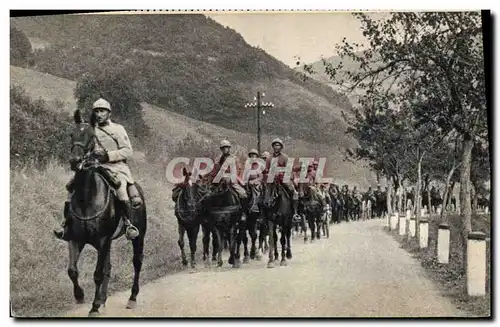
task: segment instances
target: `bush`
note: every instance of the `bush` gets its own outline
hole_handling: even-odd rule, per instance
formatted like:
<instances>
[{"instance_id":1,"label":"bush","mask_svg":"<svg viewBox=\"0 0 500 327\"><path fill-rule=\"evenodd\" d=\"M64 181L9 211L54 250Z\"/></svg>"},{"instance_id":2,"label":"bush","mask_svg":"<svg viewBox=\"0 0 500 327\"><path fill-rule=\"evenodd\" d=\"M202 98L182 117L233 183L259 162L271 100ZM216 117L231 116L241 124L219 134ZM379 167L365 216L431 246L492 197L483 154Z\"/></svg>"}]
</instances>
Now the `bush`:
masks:
<instances>
[{"instance_id":1,"label":"bush","mask_svg":"<svg viewBox=\"0 0 500 327\"><path fill-rule=\"evenodd\" d=\"M115 55L111 55L110 59L103 61L101 66L84 75L77 82L75 93L78 108L84 112L86 111L90 114L93 102L100 98L103 98L110 102L112 109L112 117L119 123L123 125L134 137L147 136L148 132L148 128L142 117L141 96L137 91L136 80L131 65Z\"/></svg>"},{"instance_id":2,"label":"bush","mask_svg":"<svg viewBox=\"0 0 500 327\"><path fill-rule=\"evenodd\" d=\"M69 152L69 134L68 132L72 122L70 118L60 114L56 114L47 110L46 103L42 100L32 100L21 87L13 86L10 90L10 158L11 168L15 169L28 164L41 168L44 166L53 158L64 160Z\"/></svg>"},{"instance_id":3,"label":"bush","mask_svg":"<svg viewBox=\"0 0 500 327\"><path fill-rule=\"evenodd\" d=\"M25 34L21 30L11 27L10 30L10 57L11 65L20 66L26 66L30 63L31 59L32 49L31 43Z\"/></svg>"}]
</instances>

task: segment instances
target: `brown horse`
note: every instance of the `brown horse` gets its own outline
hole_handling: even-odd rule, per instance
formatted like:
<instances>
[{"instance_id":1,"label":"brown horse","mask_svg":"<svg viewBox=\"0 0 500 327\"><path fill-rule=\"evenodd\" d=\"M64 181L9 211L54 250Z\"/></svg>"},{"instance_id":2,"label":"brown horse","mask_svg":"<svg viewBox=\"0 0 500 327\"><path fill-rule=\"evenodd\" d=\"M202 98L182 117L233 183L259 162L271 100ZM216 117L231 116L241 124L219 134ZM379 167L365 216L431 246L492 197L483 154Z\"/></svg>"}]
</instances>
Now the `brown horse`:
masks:
<instances>
[{"instance_id":1,"label":"brown horse","mask_svg":"<svg viewBox=\"0 0 500 327\"><path fill-rule=\"evenodd\" d=\"M84 293L78 282L79 271L77 266L81 252L87 244L92 245L98 252L97 262L94 274L95 290L95 296L89 316L98 316L100 306L105 304L107 297L107 292L111 269L110 254L112 241L124 235L125 231L118 205L116 204L117 198L114 190L106 178L106 173L95 158L90 154L94 147L95 137L93 126L83 122L80 111L76 110L74 116L76 125L71 135L72 144L71 151L72 168L76 171L74 183L75 187L71 199L68 221L68 233L69 261L68 274L73 284L74 297L79 304L84 302ZM138 184L135 184L143 201L142 206L136 209L132 209L131 222L139 229L139 236L132 240L134 274L133 285L127 307L131 309L136 307L136 298L139 292L139 278L142 267L143 257L144 239L147 227L147 220L146 207L142 190Z\"/></svg>"}]
</instances>

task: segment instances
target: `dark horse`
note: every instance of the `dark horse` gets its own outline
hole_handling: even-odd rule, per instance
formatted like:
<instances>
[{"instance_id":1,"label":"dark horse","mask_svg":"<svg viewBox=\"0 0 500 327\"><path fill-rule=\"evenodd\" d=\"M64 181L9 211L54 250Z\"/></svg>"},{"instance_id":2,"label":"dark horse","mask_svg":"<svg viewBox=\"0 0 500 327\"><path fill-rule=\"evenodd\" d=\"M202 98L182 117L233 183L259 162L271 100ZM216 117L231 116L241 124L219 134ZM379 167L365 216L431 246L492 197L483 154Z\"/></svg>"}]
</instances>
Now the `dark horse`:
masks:
<instances>
[{"instance_id":1,"label":"dark horse","mask_svg":"<svg viewBox=\"0 0 500 327\"><path fill-rule=\"evenodd\" d=\"M210 195L205 199L204 204L207 214L202 221L205 233L203 238L203 243L204 253L208 253L209 241L209 237L204 237L210 233L215 237L217 249L217 264L219 267L223 265L222 257L223 239L224 234L229 235L229 247L230 255L228 263L233 265L233 268L239 268L241 265L240 259L239 242L240 235L243 231L241 218L242 218L243 209L237 194L232 189L229 182L223 179L218 183L214 185ZM207 259L205 264L209 264Z\"/></svg>"},{"instance_id":2,"label":"dark horse","mask_svg":"<svg viewBox=\"0 0 500 327\"><path fill-rule=\"evenodd\" d=\"M69 261L68 274L74 286L74 297L79 304L84 302L84 293L78 282L79 271L77 267L80 255L86 244L92 245L98 252L96 268L94 273L95 291L95 296L89 316L98 316L100 307L106 303L108 286L111 270L110 253L112 240L119 238L125 233L124 225L118 208L116 195L108 180L104 177L106 173L97 161L90 154L95 145L95 137L93 125L82 122L80 111L76 110L74 116L76 126L71 135L72 145L71 149L72 163L77 164L74 183L75 189L71 199L68 221L68 233ZM147 217L143 191L136 182L137 189L143 201L143 205L136 209L132 209L131 222L139 229L139 236L132 240L134 273L133 284L127 307L131 309L136 307L136 298L139 292L139 277L142 268L144 241L147 225Z\"/></svg>"},{"instance_id":3,"label":"dark horse","mask_svg":"<svg viewBox=\"0 0 500 327\"><path fill-rule=\"evenodd\" d=\"M331 205L332 217L330 223L340 223L342 219L342 209L343 205L342 203L340 190L336 184L332 184L329 189L329 193L331 201Z\"/></svg>"},{"instance_id":4,"label":"dark horse","mask_svg":"<svg viewBox=\"0 0 500 327\"><path fill-rule=\"evenodd\" d=\"M270 268L274 268L274 260L278 258L275 254L277 247L277 230L279 227L281 236L280 240L282 248L281 255L282 259L280 264L283 266L287 265L286 258L291 259L292 257L291 246L291 240L292 218L293 214L290 196L283 186L275 182L271 183L266 183L264 187L263 208L264 212L264 216L268 226L270 247L269 248L269 259L267 267Z\"/></svg>"},{"instance_id":5,"label":"dark horse","mask_svg":"<svg viewBox=\"0 0 500 327\"><path fill-rule=\"evenodd\" d=\"M196 268L195 255L197 247L197 242L203 210L202 202L204 198L208 193L208 189L203 186L198 178L194 184L190 175L184 166L183 171L184 180L183 183L177 185L181 189L175 205L175 214L178 224L178 231L179 235L178 244L181 251L182 263L185 267L188 263L184 249L184 235L187 231L190 249L191 268Z\"/></svg>"},{"instance_id":6,"label":"dark horse","mask_svg":"<svg viewBox=\"0 0 500 327\"><path fill-rule=\"evenodd\" d=\"M265 230L259 228L261 225L261 200L262 186L257 184L248 184L247 191L249 195L249 200L248 208L244 208L247 218L243 223L243 232L241 233L242 237L239 241L243 242L244 250L244 258L243 263L247 263L249 259L256 259L260 260L262 256L262 251L257 251L256 244L258 235L256 231L260 230L260 234L265 235ZM251 243L250 254L248 251L248 242L247 231L251 239Z\"/></svg>"},{"instance_id":7,"label":"dark horse","mask_svg":"<svg viewBox=\"0 0 500 327\"><path fill-rule=\"evenodd\" d=\"M316 238L319 239L321 238L321 233L323 213L323 208L318 198L317 190L313 189L311 186L307 185L304 189L304 195L302 199L302 204L304 208L304 212L311 232L311 242L313 242Z\"/></svg>"}]
</instances>

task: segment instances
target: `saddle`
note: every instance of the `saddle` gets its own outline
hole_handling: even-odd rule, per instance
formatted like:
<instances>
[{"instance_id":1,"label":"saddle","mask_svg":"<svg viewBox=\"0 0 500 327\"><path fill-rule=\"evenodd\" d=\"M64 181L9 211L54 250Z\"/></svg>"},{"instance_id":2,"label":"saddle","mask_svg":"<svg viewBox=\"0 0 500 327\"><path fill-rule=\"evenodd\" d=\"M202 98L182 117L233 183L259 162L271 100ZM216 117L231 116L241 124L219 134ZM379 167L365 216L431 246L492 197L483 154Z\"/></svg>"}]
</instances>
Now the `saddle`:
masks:
<instances>
[{"instance_id":1,"label":"saddle","mask_svg":"<svg viewBox=\"0 0 500 327\"><path fill-rule=\"evenodd\" d=\"M116 195L116 191L111 185L107 179L98 171L97 174L103 181L107 186L107 192L98 199L97 198L95 202L91 212L88 211L87 208L83 207L81 201L77 198L76 193L73 193L69 204L69 211L72 216L80 220L92 220L98 218L104 211L107 207L109 203L111 195L112 194Z\"/></svg>"}]
</instances>

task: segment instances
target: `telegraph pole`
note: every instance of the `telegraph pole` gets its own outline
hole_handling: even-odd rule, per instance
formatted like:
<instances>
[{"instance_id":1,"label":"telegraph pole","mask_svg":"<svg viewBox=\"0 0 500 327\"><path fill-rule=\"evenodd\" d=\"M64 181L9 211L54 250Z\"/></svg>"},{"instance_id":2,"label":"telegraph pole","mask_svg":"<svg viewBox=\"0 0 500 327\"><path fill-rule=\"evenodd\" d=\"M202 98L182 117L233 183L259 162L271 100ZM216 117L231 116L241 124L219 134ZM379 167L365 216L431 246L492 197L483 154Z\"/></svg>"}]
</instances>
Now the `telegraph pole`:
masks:
<instances>
[{"instance_id":1,"label":"telegraph pole","mask_svg":"<svg viewBox=\"0 0 500 327\"><path fill-rule=\"evenodd\" d=\"M261 155L261 127L260 123L261 117L260 117L262 112L263 116L265 114L265 110L262 109L273 108L274 104L270 102L265 103L267 102L262 103L261 100L265 95L266 94L259 91L254 99L255 102L246 103L244 108L256 108L257 110L257 150Z\"/></svg>"}]
</instances>

